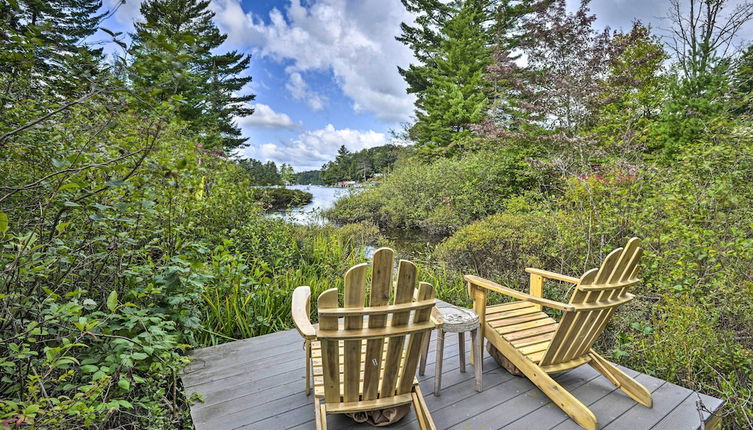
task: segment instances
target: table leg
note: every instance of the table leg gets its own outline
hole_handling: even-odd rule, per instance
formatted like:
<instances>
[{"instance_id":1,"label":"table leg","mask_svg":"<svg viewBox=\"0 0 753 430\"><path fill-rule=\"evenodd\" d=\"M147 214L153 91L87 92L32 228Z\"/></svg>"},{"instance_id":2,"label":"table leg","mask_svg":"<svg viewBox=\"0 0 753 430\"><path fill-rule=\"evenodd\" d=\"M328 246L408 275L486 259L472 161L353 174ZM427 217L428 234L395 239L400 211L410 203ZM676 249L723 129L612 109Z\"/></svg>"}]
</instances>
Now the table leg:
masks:
<instances>
[{"instance_id":1,"label":"table leg","mask_svg":"<svg viewBox=\"0 0 753 430\"><path fill-rule=\"evenodd\" d=\"M464 332L458 332L459 347L460 373L465 373L466 369L465 362L465 339Z\"/></svg>"},{"instance_id":2,"label":"table leg","mask_svg":"<svg viewBox=\"0 0 753 430\"><path fill-rule=\"evenodd\" d=\"M437 332L436 359L435 366L435 374L434 395L439 397L441 387L442 365L444 344L444 340L445 334L443 330L439 329Z\"/></svg>"},{"instance_id":3,"label":"table leg","mask_svg":"<svg viewBox=\"0 0 753 430\"><path fill-rule=\"evenodd\" d=\"M419 376L425 376L425 370L427 361L428 351L430 343L432 331L428 331L424 338L422 346L422 350L419 369Z\"/></svg>"},{"instance_id":4,"label":"table leg","mask_svg":"<svg viewBox=\"0 0 753 430\"><path fill-rule=\"evenodd\" d=\"M477 393L482 391L483 356L482 345L483 340L480 334L478 329L472 329L471 334L475 359L474 368L475 373L476 389Z\"/></svg>"}]
</instances>

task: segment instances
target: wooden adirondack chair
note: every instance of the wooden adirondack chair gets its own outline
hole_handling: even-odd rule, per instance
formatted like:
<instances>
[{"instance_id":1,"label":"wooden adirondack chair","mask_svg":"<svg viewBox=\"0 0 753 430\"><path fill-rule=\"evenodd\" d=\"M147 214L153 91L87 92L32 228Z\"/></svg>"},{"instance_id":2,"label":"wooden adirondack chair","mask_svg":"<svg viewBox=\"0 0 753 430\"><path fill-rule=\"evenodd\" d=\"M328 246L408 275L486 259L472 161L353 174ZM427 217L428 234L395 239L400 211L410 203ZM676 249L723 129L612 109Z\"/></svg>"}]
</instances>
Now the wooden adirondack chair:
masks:
<instances>
[{"instance_id":1,"label":"wooden adirondack chair","mask_svg":"<svg viewBox=\"0 0 753 430\"><path fill-rule=\"evenodd\" d=\"M631 238L625 247L616 249L607 256L600 268L590 270L578 278L532 268L526 269L530 276L530 294L523 293L475 276L465 275L475 311L480 315L482 333L506 358L578 424L586 429L596 429L598 425L595 415L583 404L548 375L576 367L587 363L637 402L652 408L652 395L647 389L595 352L591 346L600 335L617 307L633 299L633 295L627 292L628 288L640 281L637 276L639 262L642 252L637 238ZM552 279L577 285L568 304L542 298L544 279ZM498 292L520 300L494 306L486 307L487 291ZM543 306L563 310L559 323L540 310Z\"/></svg>"},{"instance_id":2,"label":"wooden adirondack chair","mask_svg":"<svg viewBox=\"0 0 753 430\"><path fill-rule=\"evenodd\" d=\"M381 248L374 254L372 268L372 281L367 307L365 303L367 263L350 268L345 275L344 304L339 306L337 289L329 289L318 297L319 327L311 325L308 312L310 295L310 287L299 287L293 293L293 318L298 329L310 343L310 354L313 365L315 416L318 430L327 430L326 415L382 409L413 403L421 429L436 429L415 376L425 337L436 326L429 317L436 301L434 288L429 283L420 283L415 299L417 272L415 264L405 260L400 260L393 303L389 303L392 280L394 252L388 248Z\"/></svg>"}]
</instances>

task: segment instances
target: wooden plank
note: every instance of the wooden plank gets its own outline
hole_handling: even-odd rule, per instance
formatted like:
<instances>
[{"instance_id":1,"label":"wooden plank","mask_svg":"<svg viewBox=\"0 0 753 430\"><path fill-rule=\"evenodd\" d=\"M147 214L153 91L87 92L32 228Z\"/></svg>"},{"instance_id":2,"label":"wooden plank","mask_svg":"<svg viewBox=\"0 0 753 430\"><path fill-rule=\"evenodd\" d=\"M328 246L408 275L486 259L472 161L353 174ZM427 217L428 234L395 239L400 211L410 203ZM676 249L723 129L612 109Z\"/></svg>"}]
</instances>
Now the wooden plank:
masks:
<instances>
[{"instance_id":1,"label":"wooden plank","mask_svg":"<svg viewBox=\"0 0 753 430\"><path fill-rule=\"evenodd\" d=\"M489 428L497 428L528 414L534 410L547 404L550 400L535 388L530 382L525 388L515 396L504 401L450 428L454 430ZM557 376L556 380L566 389L571 390L585 383L587 379L577 372L573 371L569 371ZM543 428L536 425L528 426L528 430Z\"/></svg>"},{"instance_id":2,"label":"wooden plank","mask_svg":"<svg viewBox=\"0 0 753 430\"><path fill-rule=\"evenodd\" d=\"M636 406L636 402L618 389L619 390L613 390L608 394L595 402L588 406L597 417L600 427L604 427L617 419L627 411ZM636 376L636 380L652 392L658 389L665 382L654 378L652 378L647 375L640 374ZM567 420L552 428L559 430L572 429L576 430L579 428L571 421ZM639 408L645 410L650 409L638 404Z\"/></svg>"},{"instance_id":3,"label":"wooden plank","mask_svg":"<svg viewBox=\"0 0 753 430\"><path fill-rule=\"evenodd\" d=\"M380 248L375 253L372 260L372 282L369 303L370 307L382 306L388 304L392 279L394 251L388 248ZM379 376L381 372L382 364L383 339L372 339L367 341L367 350L365 362L365 368L363 400L372 400L377 398L379 386ZM384 328L386 324L386 315L374 315L368 319L368 328L373 329Z\"/></svg>"},{"instance_id":4,"label":"wooden plank","mask_svg":"<svg viewBox=\"0 0 753 430\"><path fill-rule=\"evenodd\" d=\"M339 342L335 340L324 340L320 342L322 350L323 365L325 384L325 400L329 403L339 402L341 397L340 386L339 355ZM334 288L325 291L318 297L318 308L323 309L338 307L338 290ZM319 325L322 330L333 330L338 328L338 319L335 317L321 317Z\"/></svg>"},{"instance_id":5,"label":"wooden plank","mask_svg":"<svg viewBox=\"0 0 753 430\"><path fill-rule=\"evenodd\" d=\"M457 366L452 369L445 369L442 375L444 382L441 396L437 397L430 395L425 396L425 401L438 428L445 428L447 424L446 420L439 415L442 410L465 407L466 402L471 404L478 394L472 382L474 377L469 373L459 373ZM515 379L523 381L525 379L512 376L503 369L494 366L494 360L490 357L486 357L484 369L488 369L484 374L485 391L492 391L501 392L505 383ZM404 420L390 427L391 428L403 430L411 427L411 422L416 417L406 417ZM431 377L421 382L422 388L426 392L431 390Z\"/></svg>"},{"instance_id":6,"label":"wooden plank","mask_svg":"<svg viewBox=\"0 0 753 430\"><path fill-rule=\"evenodd\" d=\"M687 397L670 412L650 429L654 430L687 429L704 428L704 424L710 417L710 413L702 409L699 412L698 403L701 399L698 393L692 392L688 397Z\"/></svg>"},{"instance_id":7,"label":"wooden plank","mask_svg":"<svg viewBox=\"0 0 753 430\"><path fill-rule=\"evenodd\" d=\"M343 317L350 316L383 315L401 311L415 311L433 307L437 304L432 300L426 301L418 301L396 305L392 305L373 307L365 307L356 309L340 308L329 310L322 310L319 315Z\"/></svg>"},{"instance_id":8,"label":"wooden plank","mask_svg":"<svg viewBox=\"0 0 753 430\"><path fill-rule=\"evenodd\" d=\"M504 335L504 338L511 342L517 340L525 339L545 334L552 333L556 331L558 326L556 323L551 325L541 326L519 331L514 333L508 333ZM487 325L487 330L494 330Z\"/></svg>"},{"instance_id":9,"label":"wooden plank","mask_svg":"<svg viewBox=\"0 0 753 430\"><path fill-rule=\"evenodd\" d=\"M532 296L543 297L544 277L539 274L534 273L530 273L529 292ZM542 305L536 305L536 309L540 311L542 310Z\"/></svg>"},{"instance_id":10,"label":"wooden plank","mask_svg":"<svg viewBox=\"0 0 753 430\"><path fill-rule=\"evenodd\" d=\"M516 324L521 323L542 319L549 318L548 315L542 312L535 312L525 315L493 320L488 321L489 326L493 327L497 327Z\"/></svg>"},{"instance_id":11,"label":"wooden plank","mask_svg":"<svg viewBox=\"0 0 753 430\"><path fill-rule=\"evenodd\" d=\"M401 370L401 364L402 352L405 341L405 336L391 337L388 341L388 350L384 365L385 369L381 382L380 393L380 397L385 397L394 396L398 377ZM417 273L417 268L412 262L405 260L401 260L398 269L397 282L394 301L394 304L406 303L412 301L413 295L416 287ZM392 328L399 330L408 323L410 316L410 312L399 312L394 314L390 322ZM433 326L431 320L424 323L412 324L416 327L425 324Z\"/></svg>"},{"instance_id":12,"label":"wooden plank","mask_svg":"<svg viewBox=\"0 0 753 430\"><path fill-rule=\"evenodd\" d=\"M532 328L556 325L556 321L550 318L544 318L536 320L523 323L516 324L504 326L496 328L497 332L502 335L509 334L521 331Z\"/></svg>"},{"instance_id":13,"label":"wooden plank","mask_svg":"<svg viewBox=\"0 0 753 430\"><path fill-rule=\"evenodd\" d=\"M354 402L360 399L359 387L361 367L361 348L362 340L344 340L344 381L343 402ZM343 302L344 308L352 308L363 307L365 294L365 285L367 264L365 263L354 266L346 272L344 282L344 295ZM363 326L363 316L359 315L345 316L344 327L345 331L360 331ZM324 314L320 314L320 319L323 315Z\"/></svg>"},{"instance_id":14,"label":"wooden plank","mask_svg":"<svg viewBox=\"0 0 753 430\"><path fill-rule=\"evenodd\" d=\"M319 339L349 339L354 338L369 339L390 337L390 341L402 338L406 335L434 328L434 323L430 321L415 323L403 323L401 324L393 320L392 325L384 328L366 328L359 330L343 330L345 329L328 330L320 329L318 333ZM411 313L405 312L409 315Z\"/></svg>"},{"instance_id":15,"label":"wooden plank","mask_svg":"<svg viewBox=\"0 0 753 430\"><path fill-rule=\"evenodd\" d=\"M523 429L527 430L543 428L548 428L547 424L556 422L553 417L566 415L541 392L534 390L513 400L507 409L506 417L495 411L491 411L492 417L503 423L502 429ZM558 374L554 378L563 388L571 392L576 392L581 387L589 383L600 376L590 368L581 367Z\"/></svg>"},{"instance_id":16,"label":"wooden plank","mask_svg":"<svg viewBox=\"0 0 753 430\"><path fill-rule=\"evenodd\" d=\"M405 359L399 377L397 388L397 394L409 393L414 383L418 363L421 355L424 337L429 333L429 330L411 335L406 348ZM418 300L427 300L435 297L435 291L433 286L424 282L420 282L418 290ZM417 324L429 321L431 314L431 309L423 309L415 312L413 316L413 323Z\"/></svg>"}]
</instances>

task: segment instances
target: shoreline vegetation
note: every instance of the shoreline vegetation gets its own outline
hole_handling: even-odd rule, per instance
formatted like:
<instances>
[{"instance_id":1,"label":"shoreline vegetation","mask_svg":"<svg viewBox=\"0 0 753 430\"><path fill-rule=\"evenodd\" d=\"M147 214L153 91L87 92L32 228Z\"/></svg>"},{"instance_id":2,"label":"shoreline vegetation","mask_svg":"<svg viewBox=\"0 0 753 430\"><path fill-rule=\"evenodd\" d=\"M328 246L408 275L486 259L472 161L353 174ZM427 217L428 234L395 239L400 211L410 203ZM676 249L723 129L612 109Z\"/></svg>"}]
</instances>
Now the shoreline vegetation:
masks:
<instances>
[{"instance_id":1,"label":"shoreline vegetation","mask_svg":"<svg viewBox=\"0 0 753 430\"><path fill-rule=\"evenodd\" d=\"M276 211L288 209L305 205L311 203L313 198L313 194L305 191L280 187L255 187L254 198L263 210L268 211Z\"/></svg>"},{"instance_id":2,"label":"shoreline vegetation","mask_svg":"<svg viewBox=\"0 0 753 430\"><path fill-rule=\"evenodd\" d=\"M188 404L202 399L185 397L179 376L192 350L291 328L291 291L307 284L314 298L330 287L342 288L344 270L365 260L365 246L392 246L418 264L420 280L433 284L440 299L465 307L470 304L461 275L474 273L520 290L528 284L524 268L532 266L572 275L583 273L631 236L639 236L645 249L636 299L616 313L595 348L611 361L725 400L725 427L747 429L753 422L753 154L753 51L693 44L705 56L673 51L638 21L627 31L598 31L586 3L572 14L562 2L403 1L418 18L398 38L413 50L417 62L399 71L416 97L416 118L399 137L413 144L351 153L346 149L320 171L300 172L310 182L380 179L340 200L324 215L338 225L295 225L265 215L265 209L307 202L308 193L260 186L296 182L292 167L232 158L244 141L235 118L251 115L253 95L247 93L249 56L219 49L226 38L214 24L208 1L144 0L131 45L120 34L108 33L128 54L111 60L84 41L99 30L98 0L15 1L1 6L0 34L7 34L0 55L0 341L0 425L39 428L192 429ZM544 296L558 301L568 298L568 285L547 283ZM725 17L725 1L709 0L701 10ZM525 67L514 62L518 51L528 56ZM714 32L726 23L721 22L697 30ZM675 26L699 21L680 16ZM504 300L492 293L490 304Z\"/></svg>"}]
</instances>

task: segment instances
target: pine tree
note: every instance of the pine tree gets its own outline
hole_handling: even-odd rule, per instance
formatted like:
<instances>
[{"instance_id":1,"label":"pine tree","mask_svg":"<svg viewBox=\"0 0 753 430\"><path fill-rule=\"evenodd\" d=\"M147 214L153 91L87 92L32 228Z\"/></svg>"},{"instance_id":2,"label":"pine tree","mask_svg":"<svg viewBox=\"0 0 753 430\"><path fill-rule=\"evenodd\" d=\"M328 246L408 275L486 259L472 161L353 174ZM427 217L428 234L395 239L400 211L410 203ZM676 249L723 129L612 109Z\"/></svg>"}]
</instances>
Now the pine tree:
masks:
<instances>
[{"instance_id":1,"label":"pine tree","mask_svg":"<svg viewBox=\"0 0 753 430\"><path fill-rule=\"evenodd\" d=\"M140 6L145 22L137 23L133 50L133 83L149 97L161 101L172 99L178 101L178 113L201 138L204 146L208 148L231 150L242 146L247 139L242 137L234 118L251 115L253 111L246 103L254 99L254 94L237 95L252 78L242 74L247 69L251 56L234 51L218 54L212 52L224 42L227 36L221 33L212 21L214 13L209 10L209 0L149 0Z\"/></svg>"},{"instance_id":2,"label":"pine tree","mask_svg":"<svg viewBox=\"0 0 753 430\"><path fill-rule=\"evenodd\" d=\"M417 101L417 120L411 133L419 143L429 148L442 147L451 152L457 144L466 140L470 137L469 125L479 123L485 114L488 103L488 86L482 75L490 62L490 55L487 43L486 31L483 27L487 17L479 2L467 1L454 17L447 21L443 29L443 38L434 58L434 66L426 72L428 85Z\"/></svg>"},{"instance_id":3,"label":"pine tree","mask_svg":"<svg viewBox=\"0 0 753 430\"><path fill-rule=\"evenodd\" d=\"M490 86L483 77L492 58L492 47L495 43L513 47L520 34L518 27L518 18L528 12L532 1L528 0L459 0L449 3L433 0L402 0L406 9L417 15L414 26L402 23L402 35L396 38L410 47L419 62L399 71L408 84L408 93L416 94L416 121L409 131L409 136L421 146L433 153L452 153L469 140L472 134L469 127L482 121L488 113Z\"/></svg>"},{"instance_id":4,"label":"pine tree","mask_svg":"<svg viewBox=\"0 0 753 430\"><path fill-rule=\"evenodd\" d=\"M100 71L102 48L92 48L84 43L85 39L95 33L104 14L96 14L102 5L101 0L16 0L0 3L0 32L3 43L0 53L0 74L11 77L14 81L5 83L4 94L10 97L33 97L41 92L48 92L51 96L64 99L73 97L90 90L94 78ZM18 94L12 95L16 91L24 91Z\"/></svg>"}]
</instances>

